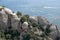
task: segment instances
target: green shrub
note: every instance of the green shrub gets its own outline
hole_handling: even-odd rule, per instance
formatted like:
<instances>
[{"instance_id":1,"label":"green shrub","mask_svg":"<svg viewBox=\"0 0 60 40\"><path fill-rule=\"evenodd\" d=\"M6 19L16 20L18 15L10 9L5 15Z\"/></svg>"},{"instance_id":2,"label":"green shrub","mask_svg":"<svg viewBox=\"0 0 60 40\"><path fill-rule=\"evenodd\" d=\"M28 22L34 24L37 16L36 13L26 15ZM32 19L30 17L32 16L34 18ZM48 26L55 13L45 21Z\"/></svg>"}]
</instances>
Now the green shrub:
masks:
<instances>
[{"instance_id":1,"label":"green shrub","mask_svg":"<svg viewBox=\"0 0 60 40\"><path fill-rule=\"evenodd\" d=\"M29 34L25 34L27 35L23 36L23 40L30 40L30 35Z\"/></svg>"},{"instance_id":2,"label":"green shrub","mask_svg":"<svg viewBox=\"0 0 60 40\"><path fill-rule=\"evenodd\" d=\"M22 13L18 11L17 12L17 16L20 18L22 15Z\"/></svg>"}]
</instances>

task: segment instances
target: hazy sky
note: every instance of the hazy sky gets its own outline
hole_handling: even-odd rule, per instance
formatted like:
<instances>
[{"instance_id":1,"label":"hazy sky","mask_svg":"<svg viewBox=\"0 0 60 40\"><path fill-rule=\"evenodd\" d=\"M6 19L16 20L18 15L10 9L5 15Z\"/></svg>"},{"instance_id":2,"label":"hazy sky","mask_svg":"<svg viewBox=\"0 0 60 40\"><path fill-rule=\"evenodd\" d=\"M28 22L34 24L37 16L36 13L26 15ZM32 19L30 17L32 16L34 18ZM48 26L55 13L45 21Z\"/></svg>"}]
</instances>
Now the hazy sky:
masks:
<instances>
[{"instance_id":1,"label":"hazy sky","mask_svg":"<svg viewBox=\"0 0 60 40\"><path fill-rule=\"evenodd\" d=\"M60 26L60 0L0 0L0 5L1 5L5 6L11 9L16 12L17 11L21 11L23 14L28 13L30 14L28 15L34 16L38 16L36 15L41 16L43 16L47 18L49 18L47 19L51 21L51 22L56 24Z\"/></svg>"}]
</instances>

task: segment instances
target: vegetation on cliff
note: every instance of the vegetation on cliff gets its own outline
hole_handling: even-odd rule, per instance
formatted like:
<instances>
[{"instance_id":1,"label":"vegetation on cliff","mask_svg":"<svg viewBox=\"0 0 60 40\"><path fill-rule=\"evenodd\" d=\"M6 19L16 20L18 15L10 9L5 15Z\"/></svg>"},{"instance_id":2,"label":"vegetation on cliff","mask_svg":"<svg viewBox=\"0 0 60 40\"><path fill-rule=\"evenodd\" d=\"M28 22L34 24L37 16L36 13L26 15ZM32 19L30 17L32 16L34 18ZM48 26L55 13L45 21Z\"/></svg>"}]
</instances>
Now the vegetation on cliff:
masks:
<instances>
[{"instance_id":1,"label":"vegetation on cliff","mask_svg":"<svg viewBox=\"0 0 60 40\"><path fill-rule=\"evenodd\" d=\"M12 24L11 21L12 19L11 18L12 16L11 14L10 14L7 16L8 19L7 21L8 21L7 23L8 23L8 25L7 28L5 29L4 30L0 29L0 40L54 40L53 39L49 37L50 34L52 31L50 28L51 27L51 24L48 24L48 25L41 25L42 22L41 21L44 21L41 19L41 21L40 21L41 23L39 23L39 18L37 23L35 22L35 20L32 19L30 19L30 16L28 14L22 15L22 13L18 11L15 16L15 14L13 15L13 18L15 18L15 17L17 18L20 19L18 23L19 25L17 26L18 27L18 29L14 29L12 28ZM53 31L56 31L57 30L57 35L59 32L57 26L56 27L57 29ZM58 35L56 39L59 40L60 37ZM0 9L0 12L2 9ZM17 21L14 19L15 21L14 22ZM26 27L26 25L29 25ZM44 28L44 26L47 26ZM7 11L6 13L8 13ZM16 17L17 15L18 17ZM33 20L32 22L31 20ZM24 27L23 24L24 24ZM25 23L25 24L24 23ZM25 27L26 27L26 28Z\"/></svg>"}]
</instances>

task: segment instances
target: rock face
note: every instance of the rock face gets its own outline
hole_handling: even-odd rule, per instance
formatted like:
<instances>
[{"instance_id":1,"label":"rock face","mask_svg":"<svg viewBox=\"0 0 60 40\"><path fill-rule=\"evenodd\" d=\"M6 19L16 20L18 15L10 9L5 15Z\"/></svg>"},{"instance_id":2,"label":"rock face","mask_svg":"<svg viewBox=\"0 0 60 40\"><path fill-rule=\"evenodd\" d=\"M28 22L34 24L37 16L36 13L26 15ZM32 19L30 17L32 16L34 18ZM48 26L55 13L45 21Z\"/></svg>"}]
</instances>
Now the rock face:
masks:
<instances>
[{"instance_id":1,"label":"rock face","mask_svg":"<svg viewBox=\"0 0 60 40\"><path fill-rule=\"evenodd\" d=\"M40 35L43 33L41 30L37 30L39 29L34 27L34 28L32 26L30 26L31 28L30 30L29 30L29 26L27 25L29 25L28 22L23 22L23 24L18 24L21 23L21 21L20 23L21 18L18 18L18 17L15 12L14 14L10 9L4 7L0 7L0 30L4 30L10 27L12 27L13 30L17 30L15 29L19 30L20 29L20 30L21 34L20 32L21 36L20 34L20 40L24 39L23 38L22 35L26 34L22 31L24 30L26 32L30 31L31 30L32 28L33 31L35 32L33 33ZM57 30L55 25L51 25L49 24L51 23L48 22L46 18L39 16L33 16L29 17L29 18L31 22L36 22L34 23L39 24L46 28L48 24L49 25L51 26L50 27L49 29L52 31L50 33L49 36L50 37L49 40L56 40L57 36ZM22 25L22 29L21 30L20 28ZM34 29L35 28L35 29L34 31L33 28Z\"/></svg>"},{"instance_id":2,"label":"rock face","mask_svg":"<svg viewBox=\"0 0 60 40\"><path fill-rule=\"evenodd\" d=\"M5 29L5 28L7 25L8 16L4 11L4 10L0 8L0 29Z\"/></svg>"},{"instance_id":3,"label":"rock face","mask_svg":"<svg viewBox=\"0 0 60 40\"><path fill-rule=\"evenodd\" d=\"M46 18L39 16L32 16L31 15L30 20L36 23L37 24L43 25L44 26L49 24L49 23Z\"/></svg>"},{"instance_id":4,"label":"rock face","mask_svg":"<svg viewBox=\"0 0 60 40\"><path fill-rule=\"evenodd\" d=\"M5 8L2 9L2 7L0 7L1 11L0 9L0 27L3 27L0 29L4 29L2 28L6 29L5 28L10 26L10 25L14 28L12 29L17 29L18 23L20 19L21 18L17 18L19 17L10 10L11 9Z\"/></svg>"}]
</instances>

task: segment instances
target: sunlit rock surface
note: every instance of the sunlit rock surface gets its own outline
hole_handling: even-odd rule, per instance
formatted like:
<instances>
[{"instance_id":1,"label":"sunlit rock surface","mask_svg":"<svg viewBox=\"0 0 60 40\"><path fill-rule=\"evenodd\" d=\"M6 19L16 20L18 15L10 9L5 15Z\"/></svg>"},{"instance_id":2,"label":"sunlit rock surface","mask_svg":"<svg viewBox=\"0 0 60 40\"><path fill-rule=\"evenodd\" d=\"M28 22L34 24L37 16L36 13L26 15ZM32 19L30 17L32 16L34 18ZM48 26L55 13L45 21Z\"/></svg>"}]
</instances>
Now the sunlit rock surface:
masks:
<instances>
[{"instance_id":1,"label":"sunlit rock surface","mask_svg":"<svg viewBox=\"0 0 60 40\"><path fill-rule=\"evenodd\" d=\"M23 40L23 36L25 36L26 33L27 31L29 33L30 32L31 33L31 36L33 37L35 33L36 35L39 35L39 36L41 35L44 33L42 30L39 30L37 27L29 26L29 23L28 22L23 22L23 24L21 24L20 20L21 20L21 18L18 18L18 16L16 15L16 13L13 13L13 11L5 7L0 6L0 30L4 30L7 29L8 27L12 27L13 30L19 30L20 33L20 40ZM50 27L49 30L51 30L51 32L49 33L48 40L56 40L58 33L57 33L57 28L56 28L56 25L50 24L49 21L45 18L40 16L31 16L29 17L30 22L35 22L36 24L42 25L44 29L46 29L47 25L50 25ZM42 38L41 37L38 37L39 38L39 40L42 40ZM33 40L33 38L30 39L30 40ZM32 31L30 32L30 31ZM31 32L32 32L32 33ZM45 39L44 40L45 40Z\"/></svg>"},{"instance_id":2,"label":"sunlit rock surface","mask_svg":"<svg viewBox=\"0 0 60 40\"><path fill-rule=\"evenodd\" d=\"M44 26L49 24L48 20L46 18L39 16L31 16L30 19L32 21L39 24Z\"/></svg>"}]
</instances>

